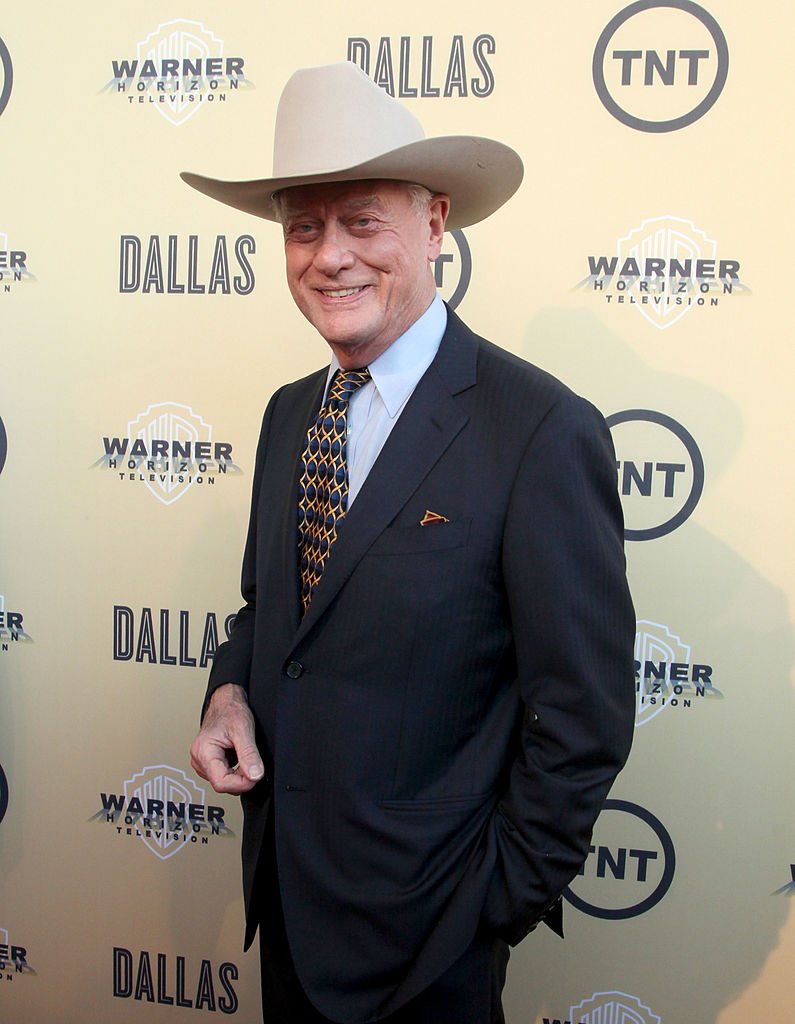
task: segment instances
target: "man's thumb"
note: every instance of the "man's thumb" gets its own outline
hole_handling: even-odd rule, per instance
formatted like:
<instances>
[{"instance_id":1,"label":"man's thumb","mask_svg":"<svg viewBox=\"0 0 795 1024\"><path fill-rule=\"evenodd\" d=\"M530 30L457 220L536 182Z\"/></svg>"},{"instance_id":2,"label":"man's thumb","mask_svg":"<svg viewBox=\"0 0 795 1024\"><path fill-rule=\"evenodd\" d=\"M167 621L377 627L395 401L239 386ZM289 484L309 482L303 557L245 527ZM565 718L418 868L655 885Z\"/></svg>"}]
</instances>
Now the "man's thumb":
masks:
<instances>
[{"instance_id":1,"label":"man's thumb","mask_svg":"<svg viewBox=\"0 0 795 1024\"><path fill-rule=\"evenodd\" d=\"M256 747L249 744L247 744L236 749L239 769L246 777L253 781L258 781L263 778L265 774L263 762Z\"/></svg>"}]
</instances>

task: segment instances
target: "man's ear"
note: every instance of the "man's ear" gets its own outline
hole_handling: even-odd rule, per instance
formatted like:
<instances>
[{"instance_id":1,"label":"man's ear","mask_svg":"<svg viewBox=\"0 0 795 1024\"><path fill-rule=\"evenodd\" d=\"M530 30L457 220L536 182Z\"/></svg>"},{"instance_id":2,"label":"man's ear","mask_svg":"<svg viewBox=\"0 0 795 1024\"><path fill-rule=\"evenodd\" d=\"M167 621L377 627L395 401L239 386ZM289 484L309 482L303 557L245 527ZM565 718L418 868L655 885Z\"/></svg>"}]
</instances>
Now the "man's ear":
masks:
<instances>
[{"instance_id":1,"label":"man's ear","mask_svg":"<svg viewBox=\"0 0 795 1024\"><path fill-rule=\"evenodd\" d=\"M439 255L441 251L446 220L450 209L450 201L449 196L443 193L436 193L431 198L428 211L429 224L428 259L435 260Z\"/></svg>"}]
</instances>

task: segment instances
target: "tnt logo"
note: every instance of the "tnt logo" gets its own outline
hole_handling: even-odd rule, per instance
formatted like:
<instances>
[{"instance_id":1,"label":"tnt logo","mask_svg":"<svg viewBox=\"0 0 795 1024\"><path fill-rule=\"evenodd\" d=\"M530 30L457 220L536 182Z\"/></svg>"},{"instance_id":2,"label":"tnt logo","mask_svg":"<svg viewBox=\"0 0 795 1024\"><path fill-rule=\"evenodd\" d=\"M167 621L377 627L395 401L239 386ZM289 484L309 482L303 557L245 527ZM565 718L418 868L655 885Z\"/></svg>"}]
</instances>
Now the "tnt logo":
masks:
<instances>
[{"instance_id":1,"label":"tnt logo","mask_svg":"<svg viewBox=\"0 0 795 1024\"><path fill-rule=\"evenodd\" d=\"M588 857L575 878L564 892L566 899L580 911L601 919L623 920L638 916L652 909L667 893L675 874L675 850L670 835L657 817L641 806L622 800L608 799L596 823Z\"/></svg>"},{"instance_id":2,"label":"tnt logo","mask_svg":"<svg viewBox=\"0 0 795 1024\"><path fill-rule=\"evenodd\" d=\"M435 286L451 309L455 310L462 300L468 289L471 278L472 268L471 252L467 241L460 228L445 234L443 248L434 264Z\"/></svg>"},{"instance_id":3,"label":"tnt logo","mask_svg":"<svg viewBox=\"0 0 795 1024\"><path fill-rule=\"evenodd\" d=\"M7 779L1 764L0 767L0 822L2 822L8 808L9 794Z\"/></svg>"},{"instance_id":4,"label":"tnt logo","mask_svg":"<svg viewBox=\"0 0 795 1024\"><path fill-rule=\"evenodd\" d=\"M13 67L9 51L2 39L0 37L0 116L4 111L10 98L13 80Z\"/></svg>"},{"instance_id":5,"label":"tnt logo","mask_svg":"<svg viewBox=\"0 0 795 1024\"><path fill-rule=\"evenodd\" d=\"M636 130L658 133L678 130L698 120L713 106L723 90L728 74L729 54L726 39L716 20L703 8L690 0L637 0L612 18L598 39L593 56L592 71L596 91L603 105L620 122Z\"/></svg>"},{"instance_id":6,"label":"tnt logo","mask_svg":"<svg viewBox=\"0 0 795 1024\"><path fill-rule=\"evenodd\" d=\"M689 518L699 501L704 486L704 464L702 455L692 435L679 423L663 413L638 409L612 414L606 421L611 430L615 447L619 490L624 510L626 539L638 541L656 539L674 531Z\"/></svg>"}]
</instances>

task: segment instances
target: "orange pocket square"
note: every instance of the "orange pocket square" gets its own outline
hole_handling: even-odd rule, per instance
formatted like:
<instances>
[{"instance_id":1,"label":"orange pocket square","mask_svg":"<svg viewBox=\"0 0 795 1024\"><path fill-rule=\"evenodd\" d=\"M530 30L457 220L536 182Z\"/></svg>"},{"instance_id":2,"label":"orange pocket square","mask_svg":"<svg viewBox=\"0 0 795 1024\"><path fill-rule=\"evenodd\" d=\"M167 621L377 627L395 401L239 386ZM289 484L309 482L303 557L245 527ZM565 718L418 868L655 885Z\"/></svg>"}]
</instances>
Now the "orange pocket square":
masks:
<instances>
[{"instance_id":1,"label":"orange pocket square","mask_svg":"<svg viewBox=\"0 0 795 1024\"><path fill-rule=\"evenodd\" d=\"M424 516L420 522L420 526L425 526L440 523L449 523L451 520L440 514L426 509Z\"/></svg>"}]
</instances>

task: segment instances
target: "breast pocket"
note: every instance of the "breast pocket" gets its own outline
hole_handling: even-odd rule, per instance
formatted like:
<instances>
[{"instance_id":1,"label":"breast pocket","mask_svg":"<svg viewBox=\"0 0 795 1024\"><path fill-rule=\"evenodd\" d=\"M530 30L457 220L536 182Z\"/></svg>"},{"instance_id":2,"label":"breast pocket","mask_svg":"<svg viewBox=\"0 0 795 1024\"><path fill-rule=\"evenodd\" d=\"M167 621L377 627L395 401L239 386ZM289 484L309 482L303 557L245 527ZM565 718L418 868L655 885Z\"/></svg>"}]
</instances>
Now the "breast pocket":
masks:
<instances>
[{"instance_id":1,"label":"breast pocket","mask_svg":"<svg viewBox=\"0 0 795 1024\"><path fill-rule=\"evenodd\" d=\"M463 546L468 542L471 520L467 519L454 522L433 524L428 526L392 527L385 530L379 537L369 550L368 554L372 556L401 556L451 549Z\"/></svg>"}]
</instances>

